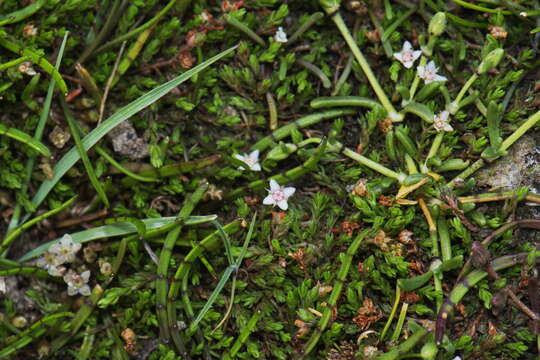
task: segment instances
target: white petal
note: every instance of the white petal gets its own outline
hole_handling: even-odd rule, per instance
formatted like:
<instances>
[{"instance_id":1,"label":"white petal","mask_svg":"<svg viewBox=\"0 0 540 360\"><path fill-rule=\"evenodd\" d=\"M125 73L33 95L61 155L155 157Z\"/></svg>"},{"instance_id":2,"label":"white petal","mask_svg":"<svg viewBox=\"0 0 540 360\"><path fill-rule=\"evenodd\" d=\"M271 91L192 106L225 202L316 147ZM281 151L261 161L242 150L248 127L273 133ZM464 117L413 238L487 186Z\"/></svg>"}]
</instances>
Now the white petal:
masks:
<instances>
[{"instance_id":1,"label":"white petal","mask_svg":"<svg viewBox=\"0 0 540 360\"><path fill-rule=\"evenodd\" d=\"M435 80L431 79L423 78L425 82L425 84L428 84L434 81Z\"/></svg>"},{"instance_id":2,"label":"white petal","mask_svg":"<svg viewBox=\"0 0 540 360\"><path fill-rule=\"evenodd\" d=\"M403 64L405 68L410 69L413 65L414 61L409 61L405 62L402 62L402 64Z\"/></svg>"},{"instance_id":3,"label":"white petal","mask_svg":"<svg viewBox=\"0 0 540 360\"><path fill-rule=\"evenodd\" d=\"M422 52L421 50L416 50L418 51L414 51L413 54L413 59L415 60L419 58L421 56Z\"/></svg>"},{"instance_id":4,"label":"white petal","mask_svg":"<svg viewBox=\"0 0 540 360\"><path fill-rule=\"evenodd\" d=\"M434 62L435 61L431 61L427 63L426 68L428 70L433 70L435 73L437 69Z\"/></svg>"},{"instance_id":5,"label":"white petal","mask_svg":"<svg viewBox=\"0 0 540 360\"><path fill-rule=\"evenodd\" d=\"M72 245L72 249L71 249L74 254L78 252L81 248L83 246L79 243L75 242Z\"/></svg>"},{"instance_id":6,"label":"white petal","mask_svg":"<svg viewBox=\"0 0 540 360\"><path fill-rule=\"evenodd\" d=\"M433 81L439 82L446 81L447 81L447 78L443 76L439 75L436 74Z\"/></svg>"},{"instance_id":7,"label":"white petal","mask_svg":"<svg viewBox=\"0 0 540 360\"><path fill-rule=\"evenodd\" d=\"M287 210L288 209L288 205L287 200L282 200L277 203L277 204L279 208L283 210Z\"/></svg>"},{"instance_id":8,"label":"white petal","mask_svg":"<svg viewBox=\"0 0 540 360\"><path fill-rule=\"evenodd\" d=\"M449 112L446 110L442 111L439 115L440 119L441 119L446 122L448 121L449 116Z\"/></svg>"},{"instance_id":9,"label":"white petal","mask_svg":"<svg viewBox=\"0 0 540 360\"><path fill-rule=\"evenodd\" d=\"M271 179L270 182L270 190L273 191L279 190L282 187L273 179Z\"/></svg>"},{"instance_id":10,"label":"white petal","mask_svg":"<svg viewBox=\"0 0 540 360\"><path fill-rule=\"evenodd\" d=\"M403 45L403 50L408 52L412 50L412 45L409 41L405 41Z\"/></svg>"},{"instance_id":11,"label":"white petal","mask_svg":"<svg viewBox=\"0 0 540 360\"><path fill-rule=\"evenodd\" d=\"M449 132L454 130L452 126L449 124L445 124L443 129L445 129L443 130Z\"/></svg>"},{"instance_id":12,"label":"white petal","mask_svg":"<svg viewBox=\"0 0 540 360\"><path fill-rule=\"evenodd\" d=\"M239 154L234 154L233 156L237 159L241 161L245 162L245 156L243 156Z\"/></svg>"},{"instance_id":13,"label":"white petal","mask_svg":"<svg viewBox=\"0 0 540 360\"><path fill-rule=\"evenodd\" d=\"M87 283L89 279L90 275L90 271L88 270L87 270L82 273L81 272L81 276L84 282Z\"/></svg>"},{"instance_id":14,"label":"white petal","mask_svg":"<svg viewBox=\"0 0 540 360\"><path fill-rule=\"evenodd\" d=\"M254 171L260 171L262 170L260 165L259 163L255 163L255 164L251 166L251 170Z\"/></svg>"},{"instance_id":15,"label":"white petal","mask_svg":"<svg viewBox=\"0 0 540 360\"><path fill-rule=\"evenodd\" d=\"M51 245L48 250L50 253L57 254L61 251L62 248L60 244L58 243L54 243L56 244Z\"/></svg>"},{"instance_id":16,"label":"white petal","mask_svg":"<svg viewBox=\"0 0 540 360\"><path fill-rule=\"evenodd\" d=\"M258 162L259 158L259 151L258 149L253 151L249 154L249 158L252 159L253 162Z\"/></svg>"},{"instance_id":17,"label":"white petal","mask_svg":"<svg viewBox=\"0 0 540 360\"><path fill-rule=\"evenodd\" d=\"M394 53L393 55L398 61L403 62L403 57L402 53Z\"/></svg>"},{"instance_id":18,"label":"white petal","mask_svg":"<svg viewBox=\"0 0 540 360\"><path fill-rule=\"evenodd\" d=\"M77 294L78 293L78 289L74 287L73 287L70 285L68 285L68 294L69 296L73 296Z\"/></svg>"},{"instance_id":19,"label":"white petal","mask_svg":"<svg viewBox=\"0 0 540 360\"><path fill-rule=\"evenodd\" d=\"M82 295L85 296L89 296L91 294L90 287L87 285L86 285L82 287L77 291Z\"/></svg>"},{"instance_id":20,"label":"white petal","mask_svg":"<svg viewBox=\"0 0 540 360\"><path fill-rule=\"evenodd\" d=\"M73 243L73 239L72 238L69 234L65 234L62 238L61 237L60 244L64 246L68 246L72 244Z\"/></svg>"},{"instance_id":21,"label":"white petal","mask_svg":"<svg viewBox=\"0 0 540 360\"><path fill-rule=\"evenodd\" d=\"M285 187L283 190L283 192L286 198L288 198L294 194L296 189L293 187Z\"/></svg>"},{"instance_id":22,"label":"white petal","mask_svg":"<svg viewBox=\"0 0 540 360\"><path fill-rule=\"evenodd\" d=\"M273 197L271 196L273 195L269 195L263 199L263 204L266 205L275 205L275 202Z\"/></svg>"},{"instance_id":23,"label":"white petal","mask_svg":"<svg viewBox=\"0 0 540 360\"><path fill-rule=\"evenodd\" d=\"M423 66L419 66L418 65L417 70L419 77L424 78L425 76L425 67Z\"/></svg>"},{"instance_id":24,"label":"white petal","mask_svg":"<svg viewBox=\"0 0 540 360\"><path fill-rule=\"evenodd\" d=\"M51 276L60 277L65 273L66 269L65 267L61 266L59 267L53 267L53 270L49 269L49 273Z\"/></svg>"},{"instance_id":25,"label":"white petal","mask_svg":"<svg viewBox=\"0 0 540 360\"><path fill-rule=\"evenodd\" d=\"M240 167L239 165L238 170L243 170L241 171L245 170L245 168L241 166Z\"/></svg>"}]
</instances>

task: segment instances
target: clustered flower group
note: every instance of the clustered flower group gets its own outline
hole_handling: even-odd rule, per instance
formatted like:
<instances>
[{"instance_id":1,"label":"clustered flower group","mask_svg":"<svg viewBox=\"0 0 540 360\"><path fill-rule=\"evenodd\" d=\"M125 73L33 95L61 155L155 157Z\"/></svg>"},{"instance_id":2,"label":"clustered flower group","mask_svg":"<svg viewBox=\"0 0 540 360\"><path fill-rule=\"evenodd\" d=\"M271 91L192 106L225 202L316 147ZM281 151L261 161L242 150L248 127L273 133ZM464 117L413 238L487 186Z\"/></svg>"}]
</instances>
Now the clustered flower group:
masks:
<instances>
[{"instance_id":1,"label":"clustered flower group","mask_svg":"<svg viewBox=\"0 0 540 360\"><path fill-rule=\"evenodd\" d=\"M409 41L405 41L403 45L402 50L398 53L394 53L393 56L399 61L400 61L405 68L410 69L416 60L421 56L422 52L421 50L414 50L411 43ZM447 78L438 74L438 68L433 61L429 61L425 66L421 65L417 66L417 72L419 77L424 80L425 84L428 84L432 82L440 82L447 81ZM453 129L449 122L449 111L444 111L434 117L434 127L437 131L442 132L452 131Z\"/></svg>"},{"instance_id":2,"label":"clustered flower group","mask_svg":"<svg viewBox=\"0 0 540 360\"><path fill-rule=\"evenodd\" d=\"M72 237L68 234L65 234L58 243L53 244L37 262L38 266L48 271L49 275L58 277L62 276L68 287L68 295L73 296L79 294L86 296L90 295L90 288L88 284L90 274L89 270L84 271L80 274L71 269L67 271L66 267L64 265L75 261L77 252L81 249L82 245L73 241Z\"/></svg>"}]
</instances>

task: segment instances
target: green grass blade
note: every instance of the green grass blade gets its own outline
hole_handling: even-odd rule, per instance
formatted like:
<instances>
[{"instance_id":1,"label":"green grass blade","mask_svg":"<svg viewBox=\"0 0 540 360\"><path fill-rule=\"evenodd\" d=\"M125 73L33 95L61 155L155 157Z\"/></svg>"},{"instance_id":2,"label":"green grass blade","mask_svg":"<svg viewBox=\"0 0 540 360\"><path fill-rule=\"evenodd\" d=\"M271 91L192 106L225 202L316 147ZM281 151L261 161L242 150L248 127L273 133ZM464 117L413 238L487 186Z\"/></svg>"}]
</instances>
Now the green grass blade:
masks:
<instances>
[{"instance_id":1,"label":"green grass blade","mask_svg":"<svg viewBox=\"0 0 540 360\"><path fill-rule=\"evenodd\" d=\"M233 272L236 271L236 266L228 266L216 287L199 313L196 318L190 326L189 331L193 333L196 329L199 323L204 317L210 309L224 287Z\"/></svg>"},{"instance_id":2,"label":"green grass blade","mask_svg":"<svg viewBox=\"0 0 540 360\"><path fill-rule=\"evenodd\" d=\"M129 235L137 233L137 227L131 222L125 221L121 221L114 224L110 224L70 234L74 242L85 243L94 240ZM166 232L170 230L169 226L176 226L177 221L177 217L161 217L159 218L153 218L143 219L142 221L146 227L147 233L146 235L150 236L150 232L158 230L163 227L168 227L162 230ZM60 238L43 244L22 256L17 262L22 262L37 257L44 253L49 247L60 240ZM197 225L215 220L218 216L214 215L208 215L206 216L190 216L182 223L186 226L192 226ZM191 247L190 242L185 245Z\"/></svg>"},{"instance_id":3,"label":"green grass blade","mask_svg":"<svg viewBox=\"0 0 540 360\"><path fill-rule=\"evenodd\" d=\"M40 141L36 140L29 135L15 128L9 128L2 124L0 124L0 135L4 135L9 137L22 143L37 151L44 156L50 156L51 154L49 149L43 144Z\"/></svg>"},{"instance_id":4,"label":"green grass blade","mask_svg":"<svg viewBox=\"0 0 540 360\"><path fill-rule=\"evenodd\" d=\"M87 173L90 182L98 194L99 197L105 206L108 207L110 206L109 201L103 188L99 181L91 163L86 150L85 150L80 137L79 127L76 122L64 99L60 97L60 102L72 136L76 146L79 155L82 161Z\"/></svg>"},{"instance_id":5,"label":"green grass blade","mask_svg":"<svg viewBox=\"0 0 540 360\"><path fill-rule=\"evenodd\" d=\"M244 257L247 252L247 248L251 239L256 219L256 213L251 222L249 230L238 258L228 266L218 284L205 304L195 319L190 326L189 331L194 333L199 323L210 309L222 290L232 273L237 271ZM229 238L227 234L219 223L215 220L214 224L217 228L224 242L225 248L229 247L228 254L231 253L230 247L231 247ZM231 259L232 255L230 255Z\"/></svg>"},{"instance_id":6,"label":"green grass blade","mask_svg":"<svg viewBox=\"0 0 540 360\"><path fill-rule=\"evenodd\" d=\"M31 16L42 8L46 4L47 0L38 0L25 7L24 8L5 15L0 16L0 26L3 25L19 22Z\"/></svg>"},{"instance_id":7,"label":"green grass blade","mask_svg":"<svg viewBox=\"0 0 540 360\"><path fill-rule=\"evenodd\" d=\"M39 122L38 123L33 138L38 141L41 140L48 117L53 95L55 90L56 82L54 78L52 78L49 84L46 97L41 109ZM26 193L31 176L35 163L35 157L28 157L25 167L25 181L21 190L22 192ZM9 224L7 234L18 225L22 209L22 205L18 203L15 208ZM59 51L55 65L55 69L59 70L62 61L69 32L66 32L61 45ZM25 220L29 217L27 216Z\"/></svg>"},{"instance_id":8,"label":"green grass blade","mask_svg":"<svg viewBox=\"0 0 540 360\"><path fill-rule=\"evenodd\" d=\"M113 115L106 120L99 126L89 133L82 141L85 150L89 149L94 145L109 132L119 124L155 102L179 85L217 61L226 56L236 49L235 46L205 61L175 78L155 88L141 97L120 109ZM37 207L44 200L47 195L63 176L80 158L76 148L72 148L69 152L64 155L54 168L54 178L43 182L31 202Z\"/></svg>"},{"instance_id":9,"label":"green grass blade","mask_svg":"<svg viewBox=\"0 0 540 360\"><path fill-rule=\"evenodd\" d=\"M33 63L39 66L55 80L58 84L59 88L65 96L69 92L66 84L64 80L61 75L55 67L48 61L46 59L35 52L24 47L5 38L0 38L0 46L1 46L19 55L24 56L30 56Z\"/></svg>"}]
</instances>

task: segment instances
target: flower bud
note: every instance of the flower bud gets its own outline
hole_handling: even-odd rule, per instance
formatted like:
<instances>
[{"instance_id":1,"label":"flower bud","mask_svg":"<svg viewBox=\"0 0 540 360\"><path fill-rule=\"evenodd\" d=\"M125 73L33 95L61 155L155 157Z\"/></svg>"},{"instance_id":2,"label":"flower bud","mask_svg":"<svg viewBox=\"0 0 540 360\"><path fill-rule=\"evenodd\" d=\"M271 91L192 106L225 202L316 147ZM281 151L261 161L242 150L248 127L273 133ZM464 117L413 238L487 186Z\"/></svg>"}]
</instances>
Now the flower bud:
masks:
<instances>
[{"instance_id":1,"label":"flower bud","mask_svg":"<svg viewBox=\"0 0 540 360\"><path fill-rule=\"evenodd\" d=\"M433 36L437 36L441 35L445 28L446 24L446 16L444 12L437 12L432 18L429 24L428 29L430 35Z\"/></svg>"},{"instance_id":2,"label":"flower bud","mask_svg":"<svg viewBox=\"0 0 540 360\"><path fill-rule=\"evenodd\" d=\"M278 161L286 158L292 153L296 151L298 147L294 144L288 143L282 143L270 150L266 158L267 159Z\"/></svg>"},{"instance_id":3,"label":"flower bud","mask_svg":"<svg viewBox=\"0 0 540 360\"><path fill-rule=\"evenodd\" d=\"M25 328L28 324L28 322L26 318L22 316L16 316L11 320L11 324L15 327L19 329Z\"/></svg>"},{"instance_id":4,"label":"flower bud","mask_svg":"<svg viewBox=\"0 0 540 360\"><path fill-rule=\"evenodd\" d=\"M333 14L339 10L341 1L339 0L319 0L320 5L321 5L327 14Z\"/></svg>"},{"instance_id":5,"label":"flower bud","mask_svg":"<svg viewBox=\"0 0 540 360\"><path fill-rule=\"evenodd\" d=\"M425 360L434 359L438 352L438 348L436 344L432 341L427 343L422 347L421 351L421 355L422 359L427 359Z\"/></svg>"},{"instance_id":6,"label":"flower bud","mask_svg":"<svg viewBox=\"0 0 540 360\"><path fill-rule=\"evenodd\" d=\"M502 59L502 58L504 54L504 50L502 48L498 48L494 50L493 50L484 57L477 70L478 74L483 74L489 70L497 66Z\"/></svg>"}]
</instances>

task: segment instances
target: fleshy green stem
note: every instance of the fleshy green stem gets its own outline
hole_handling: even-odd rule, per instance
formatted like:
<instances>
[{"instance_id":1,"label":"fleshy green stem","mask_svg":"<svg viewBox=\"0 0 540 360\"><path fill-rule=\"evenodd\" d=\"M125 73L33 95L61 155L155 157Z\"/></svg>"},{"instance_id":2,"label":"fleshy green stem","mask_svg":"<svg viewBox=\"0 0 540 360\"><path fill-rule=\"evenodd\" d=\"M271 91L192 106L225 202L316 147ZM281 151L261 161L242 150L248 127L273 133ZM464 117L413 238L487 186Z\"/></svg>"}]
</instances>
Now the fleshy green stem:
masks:
<instances>
[{"instance_id":1,"label":"fleshy green stem","mask_svg":"<svg viewBox=\"0 0 540 360\"><path fill-rule=\"evenodd\" d=\"M337 26L359 64L377 96L380 102L386 110L393 121L400 121L403 119L403 115L398 113L390 101L379 83L370 66L356 43L350 33L339 12L332 16L332 19Z\"/></svg>"},{"instance_id":2,"label":"fleshy green stem","mask_svg":"<svg viewBox=\"0 0 540 360\"><path fill-rule=\"evenodd\" d=\"M512 133L509 137L505 139L501 145L500 150L506 150L515 142L522 136L540 120L540 110L527 119L521 126Z\"/></svg>"},{"instance_id":3,"label":"fleshy green stem","mask_svg":"<svg viewBox=\"0 0 540 360\"><path fill-rule=\"evenodd\" d=\"M462 88L458 94L453 102L449 104L448 109L448 110L453 116L459 109L459 104L468 90L472 85L478 78L478 77L477 73L474 73L467 81Z\"/></svg>"},{"instance_id":4,"label":"fleshy green stem","mask_svg":"<svg viewBox=\"0 0 540 360\"><path fill-rule=\"evenodd\" d=\"M369 158L363 156L348 148L343 149L343 155L344 155L382 174L388 177L393 178L397 180L401 183L403 182L406 176L405 174L399 173L389 169L378 163L369 159Z\"/></svg>"}]
</instances>

